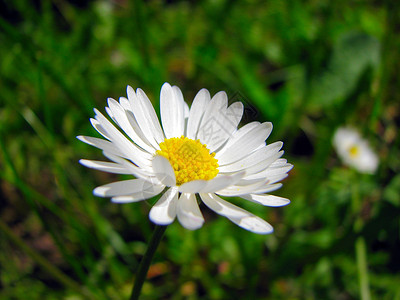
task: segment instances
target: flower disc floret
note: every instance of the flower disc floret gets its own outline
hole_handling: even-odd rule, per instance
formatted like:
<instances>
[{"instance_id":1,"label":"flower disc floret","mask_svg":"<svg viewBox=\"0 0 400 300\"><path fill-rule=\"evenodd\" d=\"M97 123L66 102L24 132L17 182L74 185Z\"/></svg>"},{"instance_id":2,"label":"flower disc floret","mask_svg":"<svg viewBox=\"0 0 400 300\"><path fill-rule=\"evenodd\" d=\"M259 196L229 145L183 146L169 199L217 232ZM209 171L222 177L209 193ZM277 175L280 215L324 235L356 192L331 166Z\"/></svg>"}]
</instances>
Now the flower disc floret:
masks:
<instances>
[{"instance_id":1,"label":"flower disc floret","mask_svg":"<svg viewBox=\"0 0 400 300\"><path fill-rule=\"evenodd\" d=\"M355 158L356 158L360 151L359 152L359 147L356 145L354 145L350 147L348 151L350 156L350 157Z\"/></svg>"},{"instance_id":2,"label":"flower disc floret","mask_svg":"<svg viewBox=\"0 0 400 300\"><path fill-rule=\"evenodd\" d=\"M165 140L159 145L161 150L157 150L156 154L160 155L168 159L174 170L177 185L181 185L187 182L195 180L209 180L214 178L218 173L218 160L214 157L216 153L211 153L205 144L203 144L198 140L190 139L182 135L180 138L170 138Z\"/></svg>"}]
</instances>

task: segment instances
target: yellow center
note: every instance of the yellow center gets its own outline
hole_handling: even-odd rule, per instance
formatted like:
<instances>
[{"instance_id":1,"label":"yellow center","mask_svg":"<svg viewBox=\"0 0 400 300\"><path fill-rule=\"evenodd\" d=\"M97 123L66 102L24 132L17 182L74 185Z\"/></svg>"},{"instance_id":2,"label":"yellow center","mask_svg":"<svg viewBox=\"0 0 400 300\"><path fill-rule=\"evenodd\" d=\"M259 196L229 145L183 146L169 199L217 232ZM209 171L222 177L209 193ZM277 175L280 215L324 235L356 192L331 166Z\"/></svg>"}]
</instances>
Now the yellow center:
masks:
<instances>
[{"instance_id":1,"label":"yellow center","mask_svg":"<svg viewBox=\"0 0 400 300\"><path fill-rule=\"evenodd\" d=\"M359 151L359 147L357 146L353 146L351 147L350 147L348 151L349 151L350 156L354 158L355 157L358 155Z\"/></svg>"},{"instance_id":2,"label":"yellow center","mask_svg":"<svg viewBox=\"0 0 400 300\"><path fill-rule=\"evenodd\" d=\"M164 140L160 145L161 150L158 150L156 153L168 159L174 170L177 186L193 180L209 180L215 177L218 173L218 160L214 158L215 154L210 152L206 145L202 144L199 140L193 140L183 136L179 138L172 138Z\"/></svg>"}]
</instances>

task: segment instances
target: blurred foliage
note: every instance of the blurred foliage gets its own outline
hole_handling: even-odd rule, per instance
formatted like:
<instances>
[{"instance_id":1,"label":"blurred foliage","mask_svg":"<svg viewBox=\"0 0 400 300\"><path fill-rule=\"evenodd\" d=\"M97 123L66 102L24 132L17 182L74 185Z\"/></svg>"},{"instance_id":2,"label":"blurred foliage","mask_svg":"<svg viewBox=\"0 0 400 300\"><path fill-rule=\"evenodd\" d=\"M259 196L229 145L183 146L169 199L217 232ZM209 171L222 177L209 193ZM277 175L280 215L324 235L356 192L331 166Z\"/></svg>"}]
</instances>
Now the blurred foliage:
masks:
<instances>
[{"instance_id":1,"label":"blurred foliage","mask_svg":"<svg viewBox=\"0 0 400 300\"><path fill-rule=\"evenodd\" d=\"M147 217L151 201L135 204L117 205L91 195L93 187L119 179L116 175L85 169L77 163L79 158L101 159L101 152L74 139L77 134L94 135L88 119L93 115L92 107L104 108L106 98L124 96L126 85L144 88L157 109L160 86L166 81L181 87L188 103L203 86L213 94L224 89L232 99L244 101L246 109L244 122L255 119L273 121L274 129L270 141L285 140L285 157L295 165L279 194L293 201L285 208L265 208L239 200L235 202L269 221L276 228L273 235L259 236L248 232L202 208L207 221L203 228L193 232L184 229L176 222L168 228L152 266L143 290L143 299L354 299L360 298L354 244L358 234L366 239L371 293L374 299L400 299L400 197L400 141L398 134L400 123L399 83L398 79L400 38L398 34L400 11L396 1L233 1L223 0L194 2L174 1L36 1L0 1L0 183L0 299L125 299L129 294L135 268L145 250L153 226ZM336 127L351 124L359 129L380 156L380 167L376 175L361 175L343 166L332 148L331 139ZM357 219L363 224L360 232L353 230Z\"/></svg>"}]
</instances>

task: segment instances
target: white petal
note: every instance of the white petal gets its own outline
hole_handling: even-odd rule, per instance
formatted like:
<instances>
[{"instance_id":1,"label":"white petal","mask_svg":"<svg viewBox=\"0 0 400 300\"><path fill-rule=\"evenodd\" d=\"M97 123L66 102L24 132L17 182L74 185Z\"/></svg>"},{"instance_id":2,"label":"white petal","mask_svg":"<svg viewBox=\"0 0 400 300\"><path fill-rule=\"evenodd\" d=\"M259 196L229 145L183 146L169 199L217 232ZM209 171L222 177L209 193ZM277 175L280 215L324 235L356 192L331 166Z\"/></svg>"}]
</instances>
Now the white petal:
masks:
<instances>
[{"instance_id":1,"label":"white petal","mask_svg":"<svg viewBox=\"0 0 400 300\"><path fill-rule=\"evenodd\" d=\"M152 155L138 148L135 144L130 141L116 128L105 118L105 116L95 109L96 113L95 117L110 136L111 140L122 153L140 167L146 166L150 165L150 160L152 157Z\"/></svg>"},{"instance_id":2,"label":"white petal","mask_svg":"<svg viewBox=\"0 0 400 300\"><path fill-rule=\"evenodd\" d=\"M263 194L271 192L276 190L278 189L283 185L280 183L275 183L276 181L274 182L268 182L265 184L261 186L256 189L255 189L251 192L248 193L251 194L249 193L255 194ZM279 181L278 179L277 181Z\"/></svg>"},{"instance_id":3,"label":"white petal","mask_svg":"<svg viewBox=\"0 0 400 300\"><path fill-rule=\"evenodd\" d=\"M151 177L154 178L151 180L155 180L155 176L151 167L141 168L138 167L130 161L127 160L123 158L112 154L105 151L103 151L104 156L111 160L112 161L123 166L128 170L130 171L130 173L136 177L144 179Z\"/></svg>"},{"instance_id":4,"label":"white petal","mask_svg":"<svg viewBox=\"0 0 400 300\"><path fill-rule=\"evenodd\" d=\"M252 174L260 172L266 169L275 161L280 157L283 155L283 151L280 151L271 156L266 159L265 159L257 164L252 166L245 169L246 170L246 174Z\"/></svg>"},{"instance_id":5,"label":"white petal","mask_svg":"<svg viewBox=\"0 0 400 300\"><path fill-rule=\"evenodd\" d=\"M173 91L174 89L175 94L177 97L179 101L183 107L183 113L184 119L188 118L189 114L189 109L188 105L185 101L181 90L176 86L172 86Z\"/></svg>"},{"instance_id":6,"label":"white petal","mask_svg":"<svg viewBox=\"0 0 400 300\"><path fill-rule=\"evenodd\" d=\"M116 155L123 156L125 155L112 143L108 141L98 138L86 136L77 136L77 138L83 142L95 147Z\"/></svg>"},{"instance_id":7,"label":"white petal","mask_svg":"<svg viewBox=\"0 0 400 300\"><path fill-rule=\"evenodd\" d=\"M237 127L243 115L244 109L243 103L239 102L235 102L229 106L227 112L231 120L234 125L233 125L237 130Z\"/></svg>"},{"instance_id":8,"label":"white petal","mask_svg":"<svg viewBox=\"0 0 400 300\"><path fill-rule=\"evenodd\" d=\"M245 176L245 172L241 172L232 175L228 175L218 176L215 178L211 180L207 181L207 185L200 191L204 193L211 192L216 192L229 186L235 184L242 178Z\"/></svg>"},{"instance_id":9,"label":"white petal","mask_svg":"<svg viewBox=\"0 0 400 300\"><path fill-rule=\"evenodd\" d=\"M281 183L276 183L272 184L268 184L267 188L264 189L263 193L269 193L277 190L281 188L284 185Z\"/></svg>"},{"instance_id":10,"label":"white petal","mask_svg":"<svg viewBox=\"0 0 400 300\"><path fill-rule=\"evenodd\" d=\"M182 193L178 201L177 210L177 217L182 226L190 230L194 230L200 228L204 224L204 219L199 208L195 195L190 193Z\"/></svg>"},{"instance_id":11,"label":"white petal","mask_svg":"<svg viewBox=\"0 0 400 300\"><path fill-rule=\"evenodd\" d=\"M270 224L258 217L222 199L215 194L211 194L201 193L200 196L205 204L211 209L217 213L228 218L230 220L239 226L247 230L260 234L268 234L273 232L273 228Z\"/></svg>"},{"instance_id":12,"label":"white petal","mask_svg":"<svg viewBox=\"0 0 400 300\"><path fill-rule=\"evenodd\" d=\"M187 129L187 137L191 139L195 139L197 135L198 129L199 126L203 115L206 108L210 100L210 95L207 89L201 89L197 94L194 99L190 109L188 122Z\"/></svg>"},{"instance_id":13,"label":"white petal","mask_svg":"<svg viewBox=\"0 0 400 300\"><path fill-rule=\"evenodd\" d=\"M115 117L113 113L109 107L105 107L105 109L107 113L115 123L119 126L120 126L118 121ZM109 98L107 99L111 99L113 98Z\"/></svg>"},{"instance_id":14,"label":"white petal","mask_svg":"<svg viewBox=\"0 0 400 300\"><path fill-rule=\"evenodd\" d=\"M220 173L229 172L236 172L247 168L256 165L272 156L280 150L283 144L282 142L276 142L266 146L258 149L242 159L233 163L224 165L220 165L219 168Z\"/></svg>"},{"instance_id":15,"label":"white petal","mask_svg":"<svg viewBox=\"0 0 400 300\"><path fill-rule=\"evenodd\" d=\"M132 111L132 109L128 99L125 97L119 97L119 101L120 105L124 108L124 110L128 111Z\"/></svg>"},{"instance_id":16,"label":"white petal","mask_svg":"<svg viewBox=\"0 0 400 300\"><path fill-rule=\"evenodd\" d=\"M232 135L228 140L226 144L220 149L216 151L216 156L215 156L217 159L223 155L231 146L233 144L239 140L244 136L245 136L251 131L257 127L262 123L255 121L250 123L249 123L240 128L232 134Z\"/></svg>"},{"instance_id":17,"label":"white petal","mask_svg":"<svg viewBox=\"0 0 400 300\"><path fill-rule=\"evenodd\" d=\"M123 107L115 100L111 98L108 99L108 104L111 111L115 119L121 128L129 137L135 143L139 146L144 149L148 152L152 153L154 152L154 148L150 146L145 142L141 139L132 126L128 118L127 113Z\"/></svg>"},{"instance_id":18,"label":"white petal","mask_svg":"<svg viewBox=\"0 0 400 300\"><path fill-rule=\"evenodd\" d=\"M253 151L257 149L261 145L262 145L270 134L272 130L272 123L268 122L261 124L253 129L247 134L243 136L231 145L225 152L217 158L221 165L234 162L239 160L248 155Z\"/></svg>"},{"instance_id":19,"label":"white petal","mask_svg":"<svg viewBox=\"0 0 400 300\"><path fill-rule=\"evenodd\" d=\"M226 136L231 133L227 133L224 125L227 123L226 108L227 110L227 96L225 92L219 92L212 98L207 107L205 111L199 127L196 139L200 139L200 142L207 145L209 149L210 148L215 148L215 145L221 144L226 140Z\"/></svg>"},{"instance_id":20,"label":"white petal","mask_svg":"<svg viewBox=\"0 0 400 300\"><path fill-rule=\"evenodd\" d=\"M283 143L282 141L279 141L272 143L266 146L265 145L265 149L269 152L267 153L275 153L279 151L283 147Z\"/></svg>"},{"instance_id":21,"label":"white petal","mask_svg":"<svg viewBox=\"0 0 400 300\"><path fill-rule=\"evenodd\" d=\"M109 140L111 140L111 138L105 130L96 119L90 118L90 121L92 125L95 129L98 132L104 137Z\"/></svg>"},{"instance_id":22,"label":"white petal","mask_svg":"<svg viewBox=\"0 0 400 300\"><path fill-rule=\"evenodd\" d=\"M78 162L85 166L91 168L106 172L118 174L131 174L130 170L127 169L119 164L101 161L100 161L82 159Z\"/></svg>"},{"instance_id":23,"label":"white petal","mask_svg":"<svg viewBox=\"0 0 400 300\"><path fill-rule=\"evenodd\" d=\"M157 148L159 143L160 143L164 140L164 136L156 114L152 105L150 101L145 94L141 89L137 89L137 95L131 86L127 86L127 92L128 98L132 108L132 111L134 115L136 120L144 134L153 147Z\"/></svg>"},{"instance_id":24,"label":"white petal","mask_svg":"<svg viewBox=\"0 0 400 300\"><path fill-rule=\"evenodd\" d=\"M161 118L164 131L166 138L179 137L183 135L184 131L184 109L183 104L176 93L173 89L168 83L164 83L161 89L160 99L161 113Z\"/></svg>"},{"instance_id":25,"label":"white petal","mask_svg":"<svg viewBox=\"0 0 400 300\"><path fill-rule=\"evenodd\" d=\"M149 215L150 220L155 223L159 225L166 225L171 224L174 220L176 216L177 211L176 207L178 199L178 189L175 187L171 187L173 188L168 189L164 194L151 209Z\"/></svg>"},{"instance_id":26,"label":"white petal","mask_svg":"<svg viewBox=\"0 0 400 300\"><path fill-rule=\"evenodd\" d=\"M152 129L149 124L147 116L145 115L144 108L134 90L131 86L127 86L127 92L128 100L130 104L131 108L130 110L133 115L134 123L138 124L140 130L146 138L149 143L155 148L157 148L159 143L155 139Z\"/></svg>"},{"instance_id":27,"label":"white petal","mask_svg":"<svg viewBox=\"0 0 400 300\"><path fill-rule=\"evenodd\" d=\"M243 104L240 102L235 102L225 110L221 109L219 113L214 116L213 120L215 120L217 124L216 123L214 127L218 129L218 125L220 128L220 130L217 130L216 135L207 145L210 151L210 152L214 152L224 144L228 138L230 138L237 129L241 118L243 114Z\"/></svg>"},{"instance_id":28,"label":"white petal","mask_svg":"<svg viewBox=\"0 0 400 300\"><path fill-rule=\"evenodd\" d=\"M272 176L268 174L269 170L269 169L266 170L261 172L247 177L245 178L249 180L258 179L267 179L267 184L266 182L265 186L268 186L275 183L280 181L287 177L289 175L286 173L277 174L273 176ZM256 193L261 193L259 192L258 192L258 188ZM263 186L262 189L264 189Z\"/></svg>"},{"instance_id":29,"label":"white petal","mask_svg":"<svg viewBox=\"0 0 400 300\"><path fill-rule=\"evenodd\" d=\"M205 180L194 180L185 183L179 186L179 192L184 193L197 193L201 191L207 184L207 181Z\"/></svg>"},{"instance_id":30,"label":"white petal","mask_svg":"<svg viewBox=\"0 0 400 300\"><path fill-rule=\"evenodd\" d=\"M119 181L100 186L94 189L93 192L96 196L103 197L118 196L127 195L133 193L142 192L146 190L152 192L154 184L153 183L143 179L132 179L130 180Z\"/></svg>"},{"instance_id":31,"label":"white petal","mask_svg":"<svg viewBox=\"0 0 400 300\"><path fill-rule=\"evenodd\" d=\"M149 123L151 127L154 131L153 134L155 138L158 143L162 142L165 138L162 130L157 116L153 106L151 102L147 96L144 91L139 88L136 91L139 101L141 104L144 114L148 119Z\"/></svg>"},{"instance_id":32,"label":"white petal","mask_svg":"<svg viewBox=\"0 0 400 300\"><path fill-rule=\"evenodd\" d=\"M277 207L288 205L291 201L288 199L277 196L272 195L260 194L262 195L254 194L247 194L249 195L244 195L240 196L240 197L256 203L258 203L266 206Z\"/></svg>"},{"instance_id":33,"label":"white petal","mask_svg":"<svg viewBox=\"0 0 400 300\"><path fill-rule=\"evenodd\" d=\"M279 158L281 159L277 159L274 163L272 163L270 168L273 169L285 167L290 167L288 166L292 167L292 165L288 163L287 164L287 160L283 158Z\"/></svg>"},{"instance_id":34,"label":"white petal","mask_svg":"<svg viewBox=\"0 0 400 300\"><path fill-rule=\"evenodd\" d=\"M372 174L377 170L379 164L379 160L377 155L371 150L369 145L364 141L363 140L359 146L360 151L359 155L355 158L352 165L356 168L361 172Z\"/></svg>"},{"instance_id":35,"label":"white petal","mask_svg":"<svg viewBox=\"0 0 400 300\"><path fill-rule=\"evenodd\" d=\"M213 96L206 109L205 114L202 121L203 123L203 120L206 121L211 118L212 114L215 110L219 110L222 108L227 108L228 103L228 99L227 95L224 91L220 91Z\"/></svg>"},{"instance_id":36,"label":"white petal","mask_svg":"<svg viewBox=\"0 0 400 300\"><path fill-rule=\"evenodd\" d=\"M261 186L263 186L269 181L266 180L252 184L246 186L242 186L234 185L224 189L220 190L216 193L223 196L238 196L247 194L252 193L256 190Z\"/></svg>"},{"instance_id":37,"label":"white petal","mask_svg":"<svg viewBox=\"0 0 400 300\"><path fill-rule=\"evenodd\" d=\"M115 203L127 203L136 202L151 198L159 194L164 190L165 186L163 185L149 185L151 184L147 185L143 191L140 191L132 194L121 196L116 196L111 198L111 201Z\"/></svg>"},{"instance_id":38,"label":"white petal","mask_svg":"<svg viewBox=\"0 0 400 300\"><path fill-rule=\"evenodd\" d=\"M160 155L156 155L153 159L152 164L154 172L156 176L164 185L169 186L175 186L176 182L175 174L173 169L169 161L164 157Z\"/></svg>"},{"instance_id":39,"label":"white petal","mask_svg":"<svg viewBox=\"0 0 400 300\"><path fill-rule=\"evenodd\" d=\"M267 178L269 179L269 184L273 184L282 180L286 178L289 175L286 173L272 177Z\"/></svg>"},{"instance_id":40,"label":"white petal","mask_svg":"<svg viewBox=\"0 0 400 300\"><path fill-rule=\"evenodd\" d=\"M293 167L293 165L284 163L286 164L281 167L277 167L275 168L270 166L270 167L257 173L251 174L247 176L246 175L246 179L252 179L265 178L269 179L270 182L272 182L272 179L276 180L276 178L285 175L282 179L286 177L288 171L289 172Z\"/></svg>"},{"instance_id":41,"label":"white petal","mask_svg":"<svg viewBox=\"0 0 400 300\"><path fill-rule=\"evenodd\" d=\"M226 172L235 172L246 169L246 173L249 174L256 172L250 167L256 166L263 163L263 168L255 167L260 171L266 168L282 155L283 151L280 152L280 154L277 154L280 148L281 148L282 142L277 142L262 148L258 149L242 159L227 165L219 166L219 171L223 173ZM278 147L271 148L270 145L275 145Z\"/></svg>"},{"instance_id":42,"label":"white petal","mask_svg":"<svg viewBox=\"0 0 400 300\"><path fill-rule=\"evenodd\" d=\"M144 134L137 121L132 111L126 111L127 118L129 122L129 123L138 136L143 142L145 144L140 144L141 147L146 150L153 155L154 155L155 151L160 149L157 143L155 141L155 146L152 145L149 140Z\"/></svg>"},{"instance_id":43,"label":"white petal","mask_svg":"<svg viewBox=\"0 0 400 300\"><path fill-rule=\"evenodd\" d=\"M267 180L265 178L249 179L248 180L246 175L245 177L240 180L235 184L238 186L245 186L252 185L258 183L263 183Z\"/></svg>"},{"instance_id":44,"label":"white petal","mask_svg":"<svg viewBox=\"0 0 400 300\"><path fill-rule=\"evenodd\" d=\"M224 120L226 120L225 125L226 123L225 131L230 133L228 134L229 139L236 130L243 115L244 107L242 103L240 102L235 102L228 107L226 111L226 115L224 116Z\"/></svg>"}]
</instances>

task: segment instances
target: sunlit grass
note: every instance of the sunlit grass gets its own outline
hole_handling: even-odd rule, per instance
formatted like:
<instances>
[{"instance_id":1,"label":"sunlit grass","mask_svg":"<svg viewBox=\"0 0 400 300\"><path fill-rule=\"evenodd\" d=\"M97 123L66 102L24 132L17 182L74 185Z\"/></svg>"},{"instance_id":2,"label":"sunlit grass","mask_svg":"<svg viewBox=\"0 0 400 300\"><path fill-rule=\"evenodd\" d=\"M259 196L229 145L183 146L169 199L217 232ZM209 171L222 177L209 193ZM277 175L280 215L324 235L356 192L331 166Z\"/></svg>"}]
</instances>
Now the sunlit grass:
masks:
<instances>
[{"instance_id":1,"label":"sunlit grass","mask_svg":"<svg viewBox=\"0 0 400 300\"><path fill-rule=\"evenodd\" d=\"M92 195L92 189L121 177L86 169L77 163L80 158L101 159L101 152L86 146L74 137L78 135L95 135L88 120L93 114L92 107L103 107L107 97L117 98L124 95L127 84L147 90L150 99L158 99L160 87L165 80L180 87L190 103L198 90L206 86L212 94L225 89L233 101L242 100L246 108L245 121L273 121L274 129L269 141L285 140L285 157L295 165L279 194L292 200L288 207L271 209L239 201L234 201L272 223L276 229L273 235L260 236L247 232L201 208L208 221L202 229L192 232L175 223L169 227L154 260L149 279L143 287L143 299L360 299L355 243L359 234L365 238L370 289L373 299L400 299L398 250L399 246L400 180L399 97L397 76L400 40L395 29L396 9L377 4L337 2L327 3L292 1L244 2L207 1L197 4L182 2L168 4L158 1L140 3L96 1L78 6L64 1L44 1L35 7L29 0L6 3L0 14L0 166L1 170L0 299L38 299L126 299L130 292L135 269L144 252L153 227L147 216L152 202L118 205ZM360 130L381 158L376 175L361 175L342 165L332 146L332 137L337 127L350 124ZM351 205L355 192L359 198L358 211ZM362 228L354 231L354 222L362 219Z\"/></svg>"}]
</instances>

